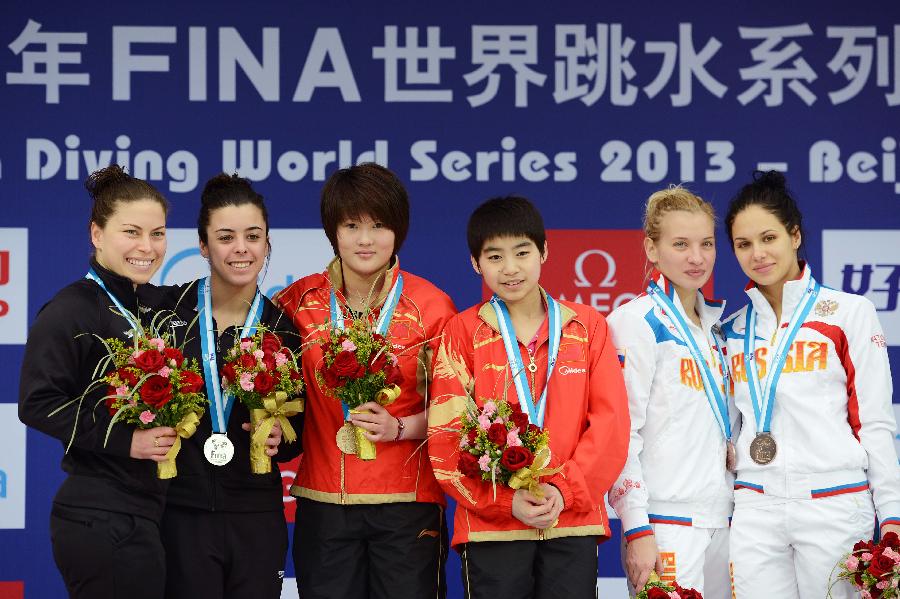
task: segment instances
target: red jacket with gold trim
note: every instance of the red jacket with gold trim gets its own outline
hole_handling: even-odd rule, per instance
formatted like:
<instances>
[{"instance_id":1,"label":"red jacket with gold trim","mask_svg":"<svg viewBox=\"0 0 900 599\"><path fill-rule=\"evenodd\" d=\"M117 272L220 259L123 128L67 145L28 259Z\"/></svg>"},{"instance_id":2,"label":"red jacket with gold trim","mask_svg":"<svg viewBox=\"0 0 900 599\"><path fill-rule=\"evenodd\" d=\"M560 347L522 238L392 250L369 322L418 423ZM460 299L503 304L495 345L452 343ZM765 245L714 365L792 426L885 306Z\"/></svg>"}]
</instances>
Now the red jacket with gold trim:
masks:
<instances>
[{"instance_id":1,"label":"red jacket with gold trim","mask_svg":"<svg viewBox=\"0 0 900 599\"><path fill-rule=\"evenodd\" d=\"M560 473L541 479L559 488L566 505L555 527L543 531L530 528L512 516L513 488L497 484L495 497L491 483L463 476L458 470L460 415L465 409L465 396L472 397L480 407L489 399L501 399L512 374L494 311L488 303L473 307L452 318L444 329L442 341L435 363L431 403L428 416L429 430L428 452L439 484L457 503L452 544L497 540L538 540L570 536L609 537L610 531L603 497L623 468L627 454L630 427L627 397L616 351L604 318L590 307L561 300L562 332L558 358L549 383L544 428L549 431L552 460L549 467L563 466ZM542 327L536 350L535 395L539 397L547 377L548 332ZM512 404L518 403L514 386L510 386L505 398ZM519 341L524 363L528 363L527 348Z\"/></svg>"},{"instance_id":2,"label":"red jacket with gold trim","mask_svg":"<svg viewBox=\"0 0 900 599\"><path fill-rule=\"evenodd\" d=\"M335 437L344 420L340 401L324 393L316 380L315 371L323 365L322 345L311 343L302 355L303 376L307 384L307 394L303 441L303 454L291 492L295 496L328 503L347 504L375 504L405 502L427 502L445 504L445 499L435 479L421 440L376 443L377 459L364 462L354 455L346 455L338 449ZM427 408L426 374L430 369L431 356L438 347L440 330L455 310L450 298L427 280L400 270L396 260L374 302L374 307L369 316L375 320L399 272L403 274L403 289L389 327L387 336L399 361L399 366L404 376L400 397L386 408L393 416L400 417L417 414ZM304 277L277 294L274 300L293 321L306 342L328 339L325 324L330 318L330 295L333 283L337 291L339 304L344 305L340 261L336 257L324 272Z\"/></svg>"}]
</instances>

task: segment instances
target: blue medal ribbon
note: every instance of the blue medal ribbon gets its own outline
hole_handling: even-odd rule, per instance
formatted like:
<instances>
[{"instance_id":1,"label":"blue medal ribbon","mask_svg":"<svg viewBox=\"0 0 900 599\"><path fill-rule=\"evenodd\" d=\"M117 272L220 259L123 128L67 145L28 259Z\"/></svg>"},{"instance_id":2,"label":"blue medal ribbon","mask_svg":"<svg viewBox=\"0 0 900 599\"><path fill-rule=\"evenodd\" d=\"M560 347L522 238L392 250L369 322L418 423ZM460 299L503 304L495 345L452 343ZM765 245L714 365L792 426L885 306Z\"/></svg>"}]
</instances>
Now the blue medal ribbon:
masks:
<instances>
[{"instance_id":1,"label":"blue medal ribbon","mask_svg":"<svg viewBox=\"0 0 900 599\"><path fill-rule=\"evenodd\" d=\"M499 329L506 350L507 358L513 373L513 379L519 401L520 406L525 406L530 423L542 428L545 415L547 394L551 377L557 360L561 336L561 316L559 303L547 294L548 329L549 337L547 379L542 393L536 405L525 373L525 369L518 346L518 342L506 303L495 294L490 301L497 317Z\"/></svg>"},{"instance_id":2,"label":"blue medal ribbon","mask_svg":"<svg viewBox=\"0 0 900 599\"><path fill-rule=\"evenodd\" d=\"M744 359L751 399L756 420L757 433L769 433L771 429L771 421L778 381L785 361L791 345L814 303L820 291L820 284L810 275L809 282L802 298L795 309L789 321L786 332L778 345L774 359L770 364L766 376L764 387L761 387L755 356L757 316L751 301L748 307L746 317L746 326L744 336Z\"/></svg>"},{"instance_id":3,"label":"blue medal ribbon","mask_svg":"<svg viewBox=\"0 0 900 599\"><path fill-rule=\"evenodd\" d=\"M379 317L376 322L375 332L387 338L388 330L395 310L401 296L403 287L403 280L402 273L398 272L397 277L386 298L381 310ZM336 293L333 285L330 292L330 320L334 327L341 330L345 330L345 321L343 312L339 306ZM349 419L349 409L342 401L341 403L343 414L345 420Z\"/></svg>"},{"instance_id":4,"label":"blue medal ribbon","mask_svg":"<svg viewBox=\"0 0 900 599\"><path fill-rule=\"evenodd\" d=\"M200 314L203 325L201 329L201 342L202 360L207 396L210 401L210 415L213 432L222 434L226 433L228 421L233 403L234 397L227 393L223 392L217 364L215 336L213 329L210 284L210 277L206 277L202 281L198 281L198 298L197 309ZM237 335L238 339L251 336L255 333L262 311L262 297L258 288L245 321L244 325Z\"/></svg>"},{"instance_id":5,"label":"blue medal ribbon","mask_svg":"<svg viewBox=\"0 0 900 599\"><path fill-rule=\"evenodd\" d=\"M140 331L142 327L133 314L123 306L119 300L110 292L103 281L92 267L85 276L86 279L92 280L100 286L120 312L123 317L127 320L134 330Z\"/></svg>"},{"instance_id":6,"label":"blue medal ribbon","mask_svg":"<svg viewBox=\"0 0 900 599\"><path fill-rule=\"evenodd\" d=\"M684 318L673 302L664 292L655 281L651 281L647 288L647 293L664 313L669 316L669 320L676 328L682 340L687 346L700 372L707 398L715 419L726 440L731 441L732 432L727 401L727 390L728 368L719 342L715 343L718 352L723 373L724 393L720 392L720 387L714 379L713 374Z\"/></svg>"}]
</instances>

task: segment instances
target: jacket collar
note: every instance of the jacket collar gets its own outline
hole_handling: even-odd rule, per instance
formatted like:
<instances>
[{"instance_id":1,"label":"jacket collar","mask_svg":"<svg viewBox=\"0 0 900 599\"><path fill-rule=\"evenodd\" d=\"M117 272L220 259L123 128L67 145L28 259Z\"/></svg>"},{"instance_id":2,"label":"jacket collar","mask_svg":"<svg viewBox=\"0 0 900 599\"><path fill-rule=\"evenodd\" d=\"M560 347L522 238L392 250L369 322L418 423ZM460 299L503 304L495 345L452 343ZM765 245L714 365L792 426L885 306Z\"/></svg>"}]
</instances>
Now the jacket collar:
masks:
<instances>
[{"instance_id":1,"label":"jacket collar","mask_svg":"<svg viewBox=\"0 0 900 599\"><path fill-rule=\"evenodd\" d=\"M380 289L378 290L370 309L374 310L383 304L400 273L398 256L394 256L391 263L386 271L384 281ZM335 256L326 268L326 275L340 302L346 304L347 301L343 291L344 285L341 260L339 256Z\"/></svg>"},{"instance_id":2,"label":"jacket collar","mask_svg":"<svg viewBox=\"0 0 900 599\"><path fill-rule=\"evenodd\" d=\"M486 302L478 309L478 314L481 320L499 334L500 330L496 314L490 302ZM561 327L564 328L569 322L575 318L576 312L560 302ZM541 286L540 290L544 304L547 304L546 299L548 295ZM542 343L548 336L549 331L538 340L538 344Z\"/></svg>"},{"instance_id":3,"label":"jacket collar","mask_svg":"<svg viewBox=\"0 0 900 599\"><path fill-rule=\"evenodd\" d=\"M703 331L707 331L720 320L724 311L726 302L722 299L718 299L706 298L698 289L696 304ZM651 276L680 313L690 327L691 321L688 317L674 285L658 270L654 269Z\"/></svg>"},{"instance_id":4,"label":"jacket collar","mask_svg":"<svg viewBox=\"0 0 900 599\"><path fill-rule=\"evenodd\" d=\"M134 287L134 283L128 278L115 273L101 265L93 256L90 261L90 266L97 275L103 282L108 292L115 296L128 310L133 310L138 304L138 295Z\"/></svg>"}]
</instances>

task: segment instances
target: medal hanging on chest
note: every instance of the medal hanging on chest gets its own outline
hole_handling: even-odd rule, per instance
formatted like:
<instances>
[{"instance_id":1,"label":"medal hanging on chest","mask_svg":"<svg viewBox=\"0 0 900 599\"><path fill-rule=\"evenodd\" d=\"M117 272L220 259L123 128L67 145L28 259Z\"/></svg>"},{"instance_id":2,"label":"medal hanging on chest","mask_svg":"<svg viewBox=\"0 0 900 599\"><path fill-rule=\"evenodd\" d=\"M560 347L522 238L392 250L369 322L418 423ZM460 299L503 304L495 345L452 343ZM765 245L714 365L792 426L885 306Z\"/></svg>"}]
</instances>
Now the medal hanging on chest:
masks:
<instances>
[{"instance_id":1,"label":"medal hanging on chest","mask_svg":"<svg viewBox=\"0 0 900 599\"><path fill-rule=\"evenodd\" d=\"M227 435L227 424L235 398L223 392L217 364L217 356L211 304L210 277L198 282L198 311L202 325L200 329L202 360L207 396L209 400L209 411L213 432L204 444L204 456L209 463L215 466L223 466L230 462L234 454L234 445ZM262 311L261 293L257 290L242 328L236 332L236 337L252 336L256 330Z\"/></svg>"},{"instance_id":2,"label":"medal hanging on chest","mask_svg":"<svg viewBox=\"0 0 900 599\"><path fill-rule=\"evenodd\" d=\"M744 336L744 359L751 401L753 406L757 433L749 448L750 457L757 465L766 465L772 462L777 454L777 443L771 432L771 422L776 396L778 381L791 346L819 293L821 287L811 275L803 296L794 311L787 325L786 330L777 347L774 358L769 364L765 379L761 384L755 357L757 316L752 303L747 307L746 326Z\"/></svg>"}]
</instances>

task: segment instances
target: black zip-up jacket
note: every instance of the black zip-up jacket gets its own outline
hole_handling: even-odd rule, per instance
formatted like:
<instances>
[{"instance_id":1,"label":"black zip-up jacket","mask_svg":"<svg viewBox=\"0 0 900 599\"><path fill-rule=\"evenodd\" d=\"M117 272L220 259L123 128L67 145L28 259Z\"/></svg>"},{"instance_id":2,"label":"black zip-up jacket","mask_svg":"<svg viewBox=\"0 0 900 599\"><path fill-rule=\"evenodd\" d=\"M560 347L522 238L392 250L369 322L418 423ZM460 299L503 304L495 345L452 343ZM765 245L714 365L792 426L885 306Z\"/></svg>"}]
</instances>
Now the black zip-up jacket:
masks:
<instances>
[{"instance_id":1,"label":"black zip-up jacket","mask_svg":"<svg viewBox=\"0 0 900 599\"><path fill-rule=\"evenodd\" d=\"M95 367L106 354L105 345L96 337L129 340L132 325L118 311L105 291L94 280L82 279L65 287L39 311L29 333L20 377L19 400L19 417L25 424L60 440L65 449L75 428L74 442L62 459L62 468L68 475L53 501L65 505L128 513L159 521L163 510L167 483L157 478L157 464L151 460L140 460L129 457L134 426L124 423L115 423L104 446L104 441L111 417L101 399L106 394L106 386L102 385L84 398L76 421L76 406L72 405L51 417L50 412L82 394L90 384ZM91 266L109 290L126 308L148 325L150 313L145 306L154 304L157 298L155 287L142 285L136 293L131 280L111 272L92 260Z\"/></svg>"},{"instance_id":2,"label":"black zip-up jacket","mask_svg":"<svg viewBox=\"0 0 900 599\"><path fill-rule=\"evenodd\" d=\"M244 512L279 511L283 509L283 485L277 462L286 462L298 456L302 447L302 413L289 419L298 436L298 440L291 444L281 442L269 474L253 474L250 470L249 446L251 433L242 429L242 424L250 421L249 410L235 398L227 424L227 435L234 445L235 451L232 460L224 466L214 466L207 461L203 453L203 445L212 432L212 422L209 408L205 413L194 436L183 441L182 448L177 458L178 476L170 482L167 501L171 505L211 511ZM203 325L202 318L197 318L197 287L203 279L185 285L160 288L165 291L167 305L175 310L177 316L176 337L187 358L196 358L202 370L201 332ZM292 322L267 298L263 297L263 307L260 321L267 329L280 335L286 346L297 352L302 343ZM229 327L218 336L218 324L213 320L219 378L226 353L234 344L237 327Z\"/></svg>"}]
</instances>

